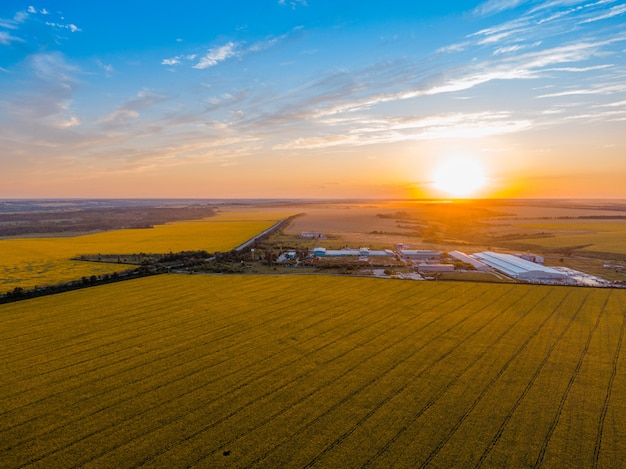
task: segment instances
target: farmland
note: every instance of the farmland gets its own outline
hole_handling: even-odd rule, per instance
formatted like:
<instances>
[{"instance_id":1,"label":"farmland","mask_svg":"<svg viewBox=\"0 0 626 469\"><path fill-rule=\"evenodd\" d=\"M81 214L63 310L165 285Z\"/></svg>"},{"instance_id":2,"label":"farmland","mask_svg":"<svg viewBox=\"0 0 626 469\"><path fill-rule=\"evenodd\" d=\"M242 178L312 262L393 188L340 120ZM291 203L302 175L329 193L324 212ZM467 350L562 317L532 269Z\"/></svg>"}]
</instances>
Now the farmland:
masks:
<instances>
[{"instance_id":1,"label":"farmland","mask_svg":"<svg viewBox=\"0 0 626 469\"><path fill-rule=\"evenodd\" d=\"M281 237L274 237L278 244L312 248L315 244L328 249L339 249L345 246L365 246L375 249L388 249L400 242L406 247L444 251L460 250L469 253L484 251L529 252L543 256L548 265L561 268L569 268L615 282L626 282L626 205L621 201L532 200L484 200L447 202L446 201L377 201L357 203L311 204L298 208L307 215L298 218L285 229ZM312 241L297 238L301 231L323 232L326 238ZM472 280L468 274L461 273L441 278Z\"/></svg>"},{"instance_id":2,"label":"farmland","mask_svg":"<svg viewBox=\"0 0 626 469\"><path fill-rule=\"evenodd\" d=\"M590 221L583 222L579 221L564 220L559 222L543 223L530 223L518 225L523 228L550 232L554 236L535 239L529 238L526 242L547 248L557 249L572 246L584 246L579 249L580 254L589 251L597 251L605 253L611 253L626 254L626 245L624 241L626 237L626 221L610 221L606 222Z\"/></svg>"},{"instance_id":3,"label":"farmland","mask_svg":"<svg viewBox=\"0 0 626 469\"><path fill-rule=\"evenodd\" d=\"M626 463L626 356L622 342L626 326L626 291L521 285L398 281L346 277L162 275L1 306L0 347L3 380L0 386L0 457L5 467L134 467L391 467L624 467Z\"/></svg>"},{"instance_id":4,"label":"farmland","mask_svg":"<svg viewBox=\"0 0 626 469\"><path fill-rule=\"evenodd\" d=\"M224 212L206 219L159 225L149 229L126 229L73 237L51 238L28 238L0 240L0 292L7 291L15 287L29 288L79 279L84 276L99 275L129 269L125 265L74 261L70 259L85 254L104 254L165 253L189 250L228 251L272 225L284 215L283 213L235 212Z\"/></svg>"}]
</instances>

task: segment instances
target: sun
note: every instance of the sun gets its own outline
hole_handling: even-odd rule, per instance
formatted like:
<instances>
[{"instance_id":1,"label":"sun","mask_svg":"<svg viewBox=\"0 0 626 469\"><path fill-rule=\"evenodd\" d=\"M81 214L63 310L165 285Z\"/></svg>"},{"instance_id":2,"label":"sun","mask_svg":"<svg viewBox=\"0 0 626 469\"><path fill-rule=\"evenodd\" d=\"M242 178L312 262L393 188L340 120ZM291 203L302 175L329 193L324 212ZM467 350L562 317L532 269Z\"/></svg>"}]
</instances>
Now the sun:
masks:
<instances>
[{"instance_id":1,"label":"sun","mask_svg":"<svg viewBox=\"0 0 626 469\"><path fill-rule=\"evenodd\" d=\"M456 157L447 159L441 162L435 169L432 176L432 181L435 188L449 196L461 198L474 196L486 185L487 181L486 173L482 165L476 160L470 157Z\"/></svg>"}]
</instances>

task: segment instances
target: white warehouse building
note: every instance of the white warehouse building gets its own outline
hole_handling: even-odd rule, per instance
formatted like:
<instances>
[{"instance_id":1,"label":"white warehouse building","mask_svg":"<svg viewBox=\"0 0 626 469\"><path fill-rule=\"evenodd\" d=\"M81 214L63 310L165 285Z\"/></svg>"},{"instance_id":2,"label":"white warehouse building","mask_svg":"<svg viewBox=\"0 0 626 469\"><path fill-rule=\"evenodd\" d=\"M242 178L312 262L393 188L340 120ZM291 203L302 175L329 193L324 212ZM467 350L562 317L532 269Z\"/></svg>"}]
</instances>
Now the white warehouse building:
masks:
<instances>
[{"instance_id":1,"label":"white warehouse building","mask_svg":"<svg viewBox=\"0 0 626 469\"><path fill-rule=\"evenodd\" d=\"M448 253L452 258L473 266L477 271L486 271L490 270L489 266L480 261L475 259L464 253L459 251L452 251Z\"/></svg>"},{"instance_id":2,"label":"white warehouse building","mask_svg":"<svg viewBox=\"0 0 626 469\"><path fill-rule=\"evenodd\" d=\"M398 252L403 259L412 260L424 261L428 261L439 262L441 255L441 251L423 250L410 250L399 248Z\"/></svg>"},{"instance_id":3,"label":"white warehouse building","mask_svg":"<svg viewBox=\"0 0 626 469\"><path fill-rule=\"evenodd\" d=\"M509 276L517 279L531 281L566 281L568 278L566 274L557 270L535 263L520 258L511 254L496 253L490 251L473 254L473 257L496 270Z\"/></svg>"},{"instance_id":4,"label":"white warehouse building","mask_svg":"<svg viewBox=\"0 0 626 469\"><path fill-rule=\"evenodd\" d=\"M317 257L345 257L349 256L366 257L372 256L387 257L393 257L393 252L390 250L371 250L365 246L358 249L345 248L338 250L332 250L321 247L318 247L313 250L313 254Z\"/></svg>"}]
</instances>

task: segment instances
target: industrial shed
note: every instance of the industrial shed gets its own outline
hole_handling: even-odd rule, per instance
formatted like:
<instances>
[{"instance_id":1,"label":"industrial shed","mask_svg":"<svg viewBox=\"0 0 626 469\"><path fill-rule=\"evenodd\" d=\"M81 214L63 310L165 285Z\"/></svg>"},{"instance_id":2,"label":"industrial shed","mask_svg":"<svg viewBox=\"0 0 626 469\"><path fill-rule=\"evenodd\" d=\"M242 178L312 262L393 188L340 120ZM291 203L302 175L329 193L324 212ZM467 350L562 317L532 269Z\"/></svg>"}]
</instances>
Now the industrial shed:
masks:
<instances>
[{"instance_id":1,"label":"industrial shed","mask_svg":"<svg viewBox=\"0 0 626 469\"><path fill-rule=\"evenodd\" d=\"M318 257L345 257L349 256L362 257L376 256L383 257L393 257L394 253L389 250L371 250L365 246L358 249L346 248L338 250L332 250L319 247L313 250L313 254Z\"/></svg>"},{"instance_id":2,"label":"industrial shed","mask_svg":"<svg viewBox=\"0 0 626 469\"><path fill-rule=\"evenodd\" d=\"M473 266L477 271L487 271L491 268L484 263L477 260L462 252L458 251L452 251L447 253L453 258L457 260Z\"/></svg>"},{"instance_id":3,"label":"industrial shed","mask_svg":"<svg viewBox=\"0 0 626 469\"><path fill-rule=\"evenodd\" d=\"M566 281L568 278L566 274L557 270L522 259L514 255L508 254L496 253L490 251L473 254L473 257L496 270L504 274L517 279L531 281Z\"/></svg>"},{"instance_id":4,"label":"industrial shed","mask_svg":"<svg viewBox=\"0 0 626 469\"><path fill-rule=\"evenodd\" d=\"M441 255L441 251L423 250L411 250L399 249L398 251L403 259L425 261L432 261L439 262Z\"/></svg>"}]
</instances>

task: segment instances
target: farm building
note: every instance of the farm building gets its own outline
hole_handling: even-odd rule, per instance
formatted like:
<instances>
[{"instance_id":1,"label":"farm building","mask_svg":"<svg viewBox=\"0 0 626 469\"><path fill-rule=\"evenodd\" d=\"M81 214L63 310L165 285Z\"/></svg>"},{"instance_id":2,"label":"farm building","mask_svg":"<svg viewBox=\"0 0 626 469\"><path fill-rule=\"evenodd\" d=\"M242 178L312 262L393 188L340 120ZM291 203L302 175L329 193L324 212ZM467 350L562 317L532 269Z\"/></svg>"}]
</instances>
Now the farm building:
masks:
<instances>
[{"instance_id":1,"label":"farm building","mask_svg":"<svg viewBox=\"0 0 626 469\"><path fill-rule=\"evenodd\" d=\"M339 250L331 250L319 247L313 250L313 254L317 257L344 257L348 256L363 257L376 256L387 257L392 257L394 253L390 250L371 250L365 246L358 249L346 248Z\"/></svg>"},{"instance_id":2,"label":"farm building","mask_svg":"<svg viewBox=\"0 0 626 469\"><path fill-rule=\"evenodd\" d=\"M440 260L441 252L437 251L427 250L411 250L399 249L398 253L399 253L402 258L407 260L430 261L438 262Z\"/></svg>"},{"instance_id":3,"label":"farm building","mask_svg":"<svg viewBox=\"0 0 626 469\"><path fill-rule=\"evenodd\" d=\"M296 251L291 250L283 253L279 255L279 256L276 260L276 262L281 263L286 262L297 259L297 255Z\"/></svg>"},{"instance_id":4,"label":"farm building","mask_svg":"<svg viewBox=\"0 0 626 469\"><path fill-rule=\"evenodd\" d=\"M324 233L320 232L301 232L301 233L300 237L304 239L323 239L325 238Z\"/></svg>"},{"instance_id":5,"label":"farm building","mask_svg":"<svg viewBox=\"0 0 626 469\"><path fill-rule=\"evenodd\" d=\"M568 279L567 275L557 270L522 259L514 255L490 252L480 252L472 255L477 259L485 264L502 273L511 277L522 280L535 281L564 281Z\"/></svg>"},{"instance_id":6,"label":"farm building","mask_svg":"<svg viewBox=\"0 0 626 469\"><path fill-rule=\"evenodd\" d=\"M516 256L522 259L535 263L543 264L544 262L544 257L537 255L529 253L523 253L519 254L513 254Z\"/></svg>"},{"instance_id":7,"label":"farm building","mask_svg":"<svg viewBox=\"0 0 626 469\"><path fill-rule=\"evenodd\" d=\"M452 258L457 260L471 265L478 271L487 271L491 268L484 263L477 260L462 252L458 251L452 251L448 253Z\"/></svg>"},{"instance_id":8,"label":"farm building","mask_svg":"<svg viewBox=\"0 0 626 469\"><path fill-rule=\"evenodd\" d=\"M319 257L324 257L326 254L326 248L320 247L316 247L318 248L314 248L312 252L313 252L314 256Z\"/></svg>"},{"instance_id":9,"label":"farm building","mask_svg":"<svg viewBox=\"0 0 626 469\"><path fill-rule=\"evenodd\" d=\"M418 273L431 273L452 272L455 270L454 265L450 264L418 264Z\"/></svg>"}]
</instances>

